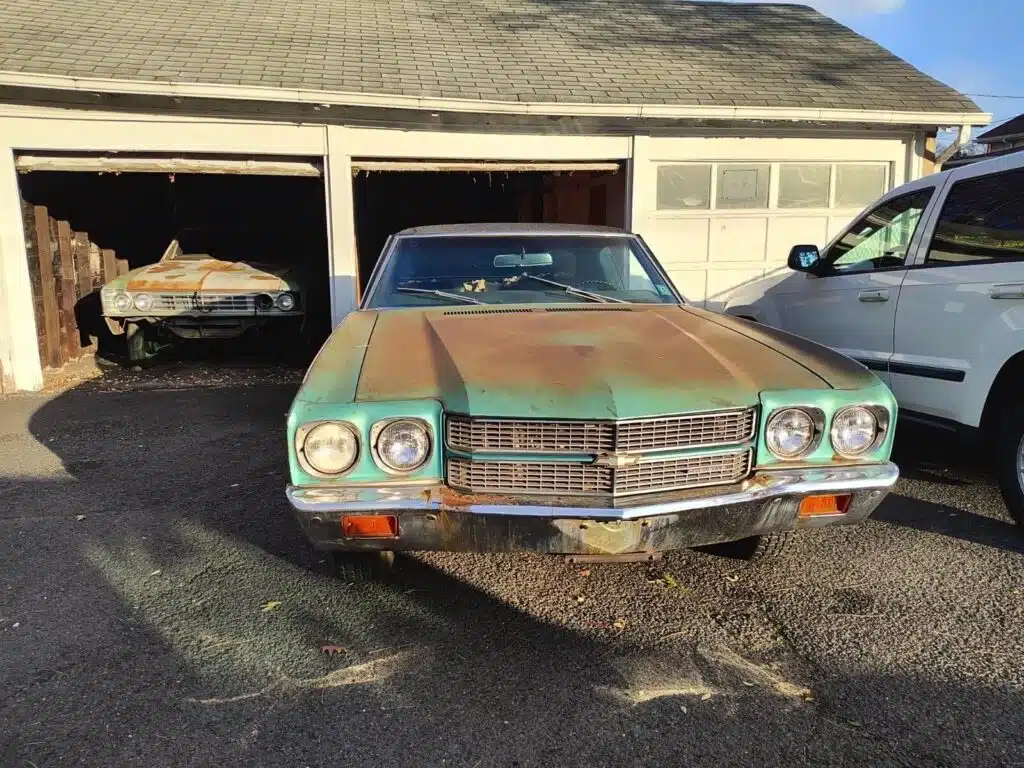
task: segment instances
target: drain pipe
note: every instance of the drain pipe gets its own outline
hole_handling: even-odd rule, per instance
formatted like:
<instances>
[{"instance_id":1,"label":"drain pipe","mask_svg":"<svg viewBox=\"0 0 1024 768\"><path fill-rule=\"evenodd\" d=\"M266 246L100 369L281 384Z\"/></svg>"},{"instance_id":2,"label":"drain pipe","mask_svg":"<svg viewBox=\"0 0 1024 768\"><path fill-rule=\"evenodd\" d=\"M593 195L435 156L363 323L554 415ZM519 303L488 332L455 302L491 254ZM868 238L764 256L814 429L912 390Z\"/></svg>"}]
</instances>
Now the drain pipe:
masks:
<instances>
[{"instance_id":1,"label":"drain pipe","mask_svg":"<svg viewBox=\"0 0 1024 768\"><path fill-rule=\"evenodd\" d=\"M955 155L961 148L970 143L971 137L972 125L967 124L959 126L959 132L956 140L943 150L936 158L934 164L935 172L940 172L943 165Z\"/></svg>"}]
</instances>

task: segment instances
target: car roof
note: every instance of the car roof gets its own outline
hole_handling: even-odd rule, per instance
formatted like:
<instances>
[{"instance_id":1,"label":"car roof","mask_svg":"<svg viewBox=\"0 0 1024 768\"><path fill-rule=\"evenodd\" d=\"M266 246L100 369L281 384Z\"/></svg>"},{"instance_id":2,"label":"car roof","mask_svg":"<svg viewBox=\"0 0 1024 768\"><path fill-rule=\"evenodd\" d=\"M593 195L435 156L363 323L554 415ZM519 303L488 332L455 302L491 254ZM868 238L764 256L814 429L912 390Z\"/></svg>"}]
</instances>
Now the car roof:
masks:
<instances>
[{"instance_id":1,"label":"car roof","mask_svg":"<svg viewBox=\"0 0 1024 768\"><path fill-rule=\"evenodd\" d=\"M530 223L499 223L475 223L453 224L423 226L405 229L398 232L397 236L495 235L619 235L628 234L624 229L614 227L591 225Z\"/></svg>"}]
</instances>

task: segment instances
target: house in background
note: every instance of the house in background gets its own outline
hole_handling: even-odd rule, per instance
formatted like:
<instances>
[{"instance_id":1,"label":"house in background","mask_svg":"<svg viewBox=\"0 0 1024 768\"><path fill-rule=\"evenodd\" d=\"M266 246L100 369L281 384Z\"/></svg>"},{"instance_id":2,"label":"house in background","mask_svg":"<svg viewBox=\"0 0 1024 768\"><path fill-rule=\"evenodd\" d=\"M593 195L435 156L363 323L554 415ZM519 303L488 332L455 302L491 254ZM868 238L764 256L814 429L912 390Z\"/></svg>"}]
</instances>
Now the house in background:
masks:
<instances>
[{"instance_id":1,"label":"house in background","mask_svg":"<svg viewBox=\"0 0 1024 768\"><path fill-rule=\"evenodd\" d=\"M793 243L825 243L879 194L931 171L936 132L953 127L966 140L971 129L991 121L970 99L826 16L806 7L782 4L607 0L322 0L87 4L76 0L26 0L6 7L0 47L0 374L8 388L35 389L43 383L40 347L57 305L34 294L43 284L32 267L58 251L79 274L89 277L89 253L111 253L137 267L156 260L178 224L291 228L314 276L307 310L325 316L327 329L355 308L387 234L409 225L501 220L612 224L631 228L646 238L689 301L712 308L731 289L781 267ZM48 237L42 210L82 236L82 249Z\"/></svg>"},{"instance_id":2,"label":"house in background","mask_svg":"<svg viewBox=\"0 0 1024 768\"><path fill-rule=\"evenodd\" d=\"M1024 113L978 135L971 144L965 146L952 158L944 164L943 168L948 169L970 164L982 160L990 159L1024 150Z\"/></svg>"}]
</instances>

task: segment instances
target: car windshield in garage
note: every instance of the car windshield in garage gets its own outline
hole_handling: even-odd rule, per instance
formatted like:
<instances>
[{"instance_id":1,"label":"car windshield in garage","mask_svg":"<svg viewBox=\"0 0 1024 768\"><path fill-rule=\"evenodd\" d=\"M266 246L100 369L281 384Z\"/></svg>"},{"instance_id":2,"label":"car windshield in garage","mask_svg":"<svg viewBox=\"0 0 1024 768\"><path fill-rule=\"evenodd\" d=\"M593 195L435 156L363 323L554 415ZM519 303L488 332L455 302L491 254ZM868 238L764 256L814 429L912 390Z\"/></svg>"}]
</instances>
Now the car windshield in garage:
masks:
<instances>
[{"instance_id":1,"label":"car windshield in garage","mask_svg":"<svg viewBox=\"0 0 1024 768\"><path fill-rule=\"evenodd\" d=\"M410 236L397 238L366 303L369 308L431 305L441 303L492 304L524 304L569 301L592 302L673 303L680 301L637 240L628 236L565 236L476 235L472 236Z\"/></svg>"}]
</instances>

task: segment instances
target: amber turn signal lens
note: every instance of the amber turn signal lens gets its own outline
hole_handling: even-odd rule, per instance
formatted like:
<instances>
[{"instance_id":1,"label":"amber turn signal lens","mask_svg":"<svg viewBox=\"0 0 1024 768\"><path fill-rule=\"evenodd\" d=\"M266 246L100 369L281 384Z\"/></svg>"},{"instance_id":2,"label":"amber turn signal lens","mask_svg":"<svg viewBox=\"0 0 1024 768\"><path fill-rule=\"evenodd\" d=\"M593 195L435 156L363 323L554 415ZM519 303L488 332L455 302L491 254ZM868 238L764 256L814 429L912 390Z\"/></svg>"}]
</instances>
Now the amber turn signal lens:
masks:
<instances>
[{"instance_id":1,"label":"amber turn signal lens","mask_svg":"<svg viewBox=\"0 0 1024 768\"><path fill-rule=\"evenodd\" d=\"M398 536L398 522L396 516L382 515L360 515L356 516L342 516L342 531L345 538L393 538Z\"/></svg>"},{"instance_id":2,"label":"amber turn signal lens","mask_svg":"<svg viewBox=\"0 0 1024 768\"><path fill-rule=\"evenodd\" d=\"M848 495L832 495L810 496L803 499L800 504L799 511L799 517L810 517L843 514L847 511L852 497Z\"/></svg>"}]
</instances>

